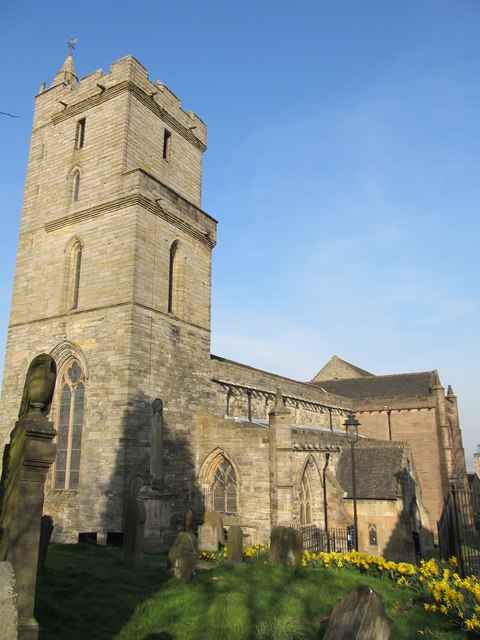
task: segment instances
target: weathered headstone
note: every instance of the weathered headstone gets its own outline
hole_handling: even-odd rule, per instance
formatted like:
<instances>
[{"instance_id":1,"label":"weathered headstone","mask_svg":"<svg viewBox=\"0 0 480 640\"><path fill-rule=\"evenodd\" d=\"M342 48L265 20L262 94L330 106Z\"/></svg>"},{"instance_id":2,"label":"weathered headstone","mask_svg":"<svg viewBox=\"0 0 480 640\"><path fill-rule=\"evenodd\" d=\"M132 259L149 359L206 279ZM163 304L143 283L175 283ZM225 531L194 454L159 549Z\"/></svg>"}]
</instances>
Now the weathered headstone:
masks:
<instances>
[{"instance_id":1,"label":"weathered headstone","mask_svg":"<svg viewBox=\"0 0 480 640\"><path fill-rule=\"evenodd\" d=\"M11 563L15 576L17 592L18 614L18 636L20 640L36 640L38 636L38 624L33 615L39 549L40 529L44 500L44 491L46 476L55 458L56 446L53 442L56 433L47 417L50 410L56 379L56 363L49 354L41 354L32 360L28 369L18 418L5 449L0 490L0 561L7 560Z\"/></svg>"},{"instance_id":2,"label":"weathered headstone","mask_svg":"<svg viewBox=\"0 0 480 640\"><path fill-rule=\"evenodd\" d=\"M360 585L344 599L336 602L328 623L324 636L324 640L388 640L394 622L386 615L382 598L377 592L367 585Z\"/></svg>"},{"instance_id":3,"label":"weathered headstone","mask_svg":"<svg viewBox=\"0 0 480 640\"><path fill-rule=\"evenodd\" d=\"M225 539L223 527L223 520L221 514L216 512L205 512L203 523L199 528L199 546L201 550L210 551L218 551L219 544L225 544Z\"/></svg>"},{"instance_id":4,"label":"weathered headstone","mask_svg":"<svg viewBox=\"0 0 480 640\"><path fill-rule=\"evenodd\" d=\"M15 578L11 563L4 561L0 563L0 610L1 638L4 640L17 640L18 636L17 596L16 591Z\"/></svg>"},{"instance_id":5,"label":"weathered headstone","mask_svg":"<svg viewBox=\"0 0 480 640\"><path fill-rule=\"evenodd\" d=\"M43 515L41 521L40 538L39 547L38 566L38 570L42 570L45 563L48 548L52 534L54 528L53 519L50 515Z\"/></svg>"},{"instance_id":6,"label":"weathered headstone","mask_svg":"<svg viewBox=\"0 0 480 640\"><path fill-rule=\"evenodd\" d=\"M303 540L301 532L289 527L277 526L271 530L271 540L269 556L269 563L273 565L290 566L296 570L300 569L303 550Z\"/></svg>"},{"instance_id":7,"label":"weathered headstone","mask_svg":"<svg viewBox=\"0 0 480 640\"><path fill-rule=\"evenodd\" d=\"M227 564L234 565L241 564L243 561L243 532L240 526L230 526L227 533Z\"/></svg>"},{"instance_id":8,"label":"weathered headstone","mask_svg":"<svg viewBox=\"0 0 480 640\"><path fill-rule=\"evenodd\" d=\"M131 565L137 568L143 566L144 536L146 513L144 501L140 498L130 498L127 503L125 513L125 522L123 544L123 563L127 565Z\"/></svg>"},{"instance_id":9,"label":"weathered headstone","mask_svg":"<svg viewBox=\"0 0 480 640\"><path fill-rule=\"evenodd\" d=\"M195 571L198 557L198 542L195 534L184 532L180 532L177 536L168 554L168 562L167 569L172 573L175 578L183 580L189 580Z\"/></svg>"}]
</instances>

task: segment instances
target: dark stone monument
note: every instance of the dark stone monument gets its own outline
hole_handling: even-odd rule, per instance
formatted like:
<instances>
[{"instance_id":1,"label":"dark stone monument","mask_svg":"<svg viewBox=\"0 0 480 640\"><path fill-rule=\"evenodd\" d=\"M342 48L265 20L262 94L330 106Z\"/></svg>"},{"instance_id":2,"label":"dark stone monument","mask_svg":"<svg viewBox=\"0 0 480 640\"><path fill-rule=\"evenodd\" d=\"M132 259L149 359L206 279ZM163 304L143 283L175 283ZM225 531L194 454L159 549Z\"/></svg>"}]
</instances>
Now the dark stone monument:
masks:
<instances>
[{"instance_id":1,"label":"dark stone monument","mask_svg":"<svg viewBox=\"0 0 480 640\"><path fill-rule=\"evenodd\" d=\"M5 448L0 489L0 561L7 560L11 563L15 576L18 595L18 636L20 640L38 640L38 624L33 615L39 550L40 530L44 499L45 478L56 456L56 446L53 442L56 433L47 417L50 409L56 380L56 363L49 354L41 354L33 359L28 369L18 419Z\"/></svg>"},{"instance_id":2,"label":"dark stone monument","mask_svg":"<svg viewBox=\"0 0 480 640\"><path fill-rule=\"evenodd\" d=\"M143 566L144 536L146 513L144 501L139 498L130 498L126 505L125 516L125 521L123 541L123 563L137 568Z\"/></svg>"},{"instance_id":3,"label":"dark stone monument","mask_svg":"<svg viewBox=\"0 0 480 640\"><path fill-rule=\"evenodd\" d=\"M230 526L227 535L227 564L232 565L237 565L243 563L243 532L240 526Z\"/></svg>"},{"instance_id":4,"label":"dark stone monument","mask_svg":"<svg viewBox=\"0 0 480 640\"><path fill-rule=\"evenodd\" d=\"M388 617L385 611L382 597L368 585L360 585L344 599L336 602L328 623L324 636L324 640L388 640L394 622Z\"/></svg>"},{"instance_id":5,"label":"dark stone monument","mask_svg":"<svg viewBox=\"0 0 480 640\"><path fill-rule=\"evenodd\" d=\"M303 550L303 540L301 532L289 527L275 526L271 532L271 540L269 556L269 562L271 565L290 566L295 570L299 570L301 566L301 562Z\"/></svg>"},{"instance_id":6,"label":"dark stone monument","mask_svg":"<svg viewBox=\"0 0 480 640\"><path fill-rule=\"evenodd\" d=\"M53 518L49 515L44 515L41 520L40 539L39 545L38 568L39 571L43 569L45 562L50 541L53 531L54 527Z\"/></svg>"},{"instance_id":7,"label":"dark stone monument","mask_svg":"<svg viewBox=\"0 0 480 640\"><path fill-rule=\"evenodd\" d=\"M177 536L168 554L168 563L167 568L175 578L183 580L189 580L195 571L198 557L198 542L195 534L184 532L180 532Z\"/></svg>"}]
</instances>

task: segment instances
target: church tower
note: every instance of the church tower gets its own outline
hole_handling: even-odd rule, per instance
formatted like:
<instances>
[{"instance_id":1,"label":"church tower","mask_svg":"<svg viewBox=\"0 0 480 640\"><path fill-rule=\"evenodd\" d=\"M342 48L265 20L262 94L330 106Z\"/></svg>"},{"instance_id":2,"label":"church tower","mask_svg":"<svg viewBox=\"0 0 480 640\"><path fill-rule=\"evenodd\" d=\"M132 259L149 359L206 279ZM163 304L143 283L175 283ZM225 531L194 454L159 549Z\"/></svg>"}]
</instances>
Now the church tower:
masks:
<instances>
[{"instance_id":1,"label":"church tower","mask_svg":"<svg viewBox=\"0 0 480 640\"><path fill-rule=\"evenodd\" d=\"M49 89L42 86L36 102L22 216L8 338L2 400L2 435L5 440L14 424L28 364L37 353L48 352L55 358L59 372L52 416L58 431L58 454L46 497L45 512L54 516L57 537L75 542L79 533L96 532L100 540L109 532L123 531L123 506L127 497L152 482L150 453L154 420L152 402L162 400L162 482L171 494L171 521L178 519L194 489L193 453L195 445L195 416L204 401L210 354L210 312L211 256L215 242L216 222L201 209L202 155L206 148L206 126L194 113L183 111L176 96L160 82L152 83L145 68L130 55L114 63L106 74L99 70L78 82L70 53Z\"/></svg>"}]
</instances>

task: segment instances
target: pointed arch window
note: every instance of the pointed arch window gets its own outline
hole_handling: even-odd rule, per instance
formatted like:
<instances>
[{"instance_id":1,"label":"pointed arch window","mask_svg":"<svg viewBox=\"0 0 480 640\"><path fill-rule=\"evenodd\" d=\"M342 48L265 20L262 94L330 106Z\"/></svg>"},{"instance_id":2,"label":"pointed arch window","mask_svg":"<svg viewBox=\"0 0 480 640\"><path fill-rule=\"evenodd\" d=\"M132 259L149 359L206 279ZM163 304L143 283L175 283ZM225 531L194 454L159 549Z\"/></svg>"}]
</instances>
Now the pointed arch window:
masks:
<instances>
[{"instance_id":1,"label":"pointed arch window","mask_svg":"<svg viewBox=\"0 0 480 640\"><path fill-rule=\"evenodd\" d=\"M79 200L80 188L80 172L79 170L75 170L72 176L72 201L75 202Z\"/></svg>"},{"instance_id":2,"label":"pointed arch window","mask_svg":"<svg viewBox=\"0 0 480 640\"><path fill-rule=\"evenodd\" d=\"M300 525L307 525L312 523L312 493L310 484L306 470L303 475L300 490Z\"/></svg>"},{"instance_id":3,"label":"pointed arch window","mask_svg":"<svg viewBox=\"0 0 480 640\"><path fill-rule=\"evenodd\" d=\"M70 309L74 309L78 308L80 281L82 254L82 246L80 241L76 241L72 248L70 256L69 281L69 305Z\"/></svg>"},{"instance_id":4,"label":"pointed arch window","mask_svg":"<svg viewBox=\"0 0 480 640\"><path fill-rule=\"evenodd\" d=\"M78 491L83 422L84 418L85 388L85 379L83 370L77 360L71 360L64 369L63 373L60 378L57 419L57 454L54 475L54 489Z\"/></svg>"},{"instance_id":5,"label":"pointed arch window","mask_svg":"<svg viewBox=\"0 0 480 640\"><path fill-rule=\"evenodd\" d=\"M168 296L168 312L173 314L176 310L177 302L176 298L178 285L178 240L175 240L171 245L170 249L169 264Z\"/></svg>"},{"instance_id":6,"label":"pointed arch window","mask_svg":"<svg viewBox=\"0 0 480 640\"><path fill-rule=\"evenodd\" d=\"M237 481L235 471L230 463L226 458L222 457L218 465L215 470L214 479L212 488L213 506L214 511L229 513L237 513Z\"/></svg>"}]
</instances>

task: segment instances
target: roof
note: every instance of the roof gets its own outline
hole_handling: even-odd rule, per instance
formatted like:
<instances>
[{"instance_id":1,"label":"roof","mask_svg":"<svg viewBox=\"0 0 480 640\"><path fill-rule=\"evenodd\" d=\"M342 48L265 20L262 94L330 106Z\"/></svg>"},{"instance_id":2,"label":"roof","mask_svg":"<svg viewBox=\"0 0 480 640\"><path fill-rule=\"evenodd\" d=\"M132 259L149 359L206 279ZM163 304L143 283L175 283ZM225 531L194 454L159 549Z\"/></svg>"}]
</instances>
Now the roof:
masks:
<instances>
[{"instance_id":1,"label":"roof","mask_svg":"<svg viewBox=\"0 0 480 640\"><path fill-rule=\"evenodd\" d=\"M430 395L432 387L439 383L436 371L400 374L380 376L368 376L337 380L328 380L311 383L324 389L328 392L348 398L357 399L392 397L405 397Z\"/></svg>"},{"instance_id":2,"label":"roof","mask_svg":"<svg viewBox=\"0 0 480 640\"><path fill-rule=\"evenodd\" d=\"M360 376L372 376L373 374L334 355L315 376L311 382L317 381L335 379L342 379Z\"/></svg>"},{"instance_id":3,"label":"roof","mask_svg":"<svg viewBox=\"0 0 480 640\"><path fill-rule=\"evenodd\" d=\"M403 445L397 443L391 446L379 445L381 446L355 447L356 491L358 499L393 500L397 498L397 487L402 467ZM346 446L342 451L337 470L336 478L346 493L346 497L353 498L352 479L351 448Z\"/></svg>"}]
</instances>

